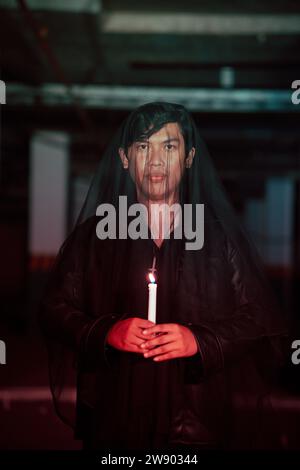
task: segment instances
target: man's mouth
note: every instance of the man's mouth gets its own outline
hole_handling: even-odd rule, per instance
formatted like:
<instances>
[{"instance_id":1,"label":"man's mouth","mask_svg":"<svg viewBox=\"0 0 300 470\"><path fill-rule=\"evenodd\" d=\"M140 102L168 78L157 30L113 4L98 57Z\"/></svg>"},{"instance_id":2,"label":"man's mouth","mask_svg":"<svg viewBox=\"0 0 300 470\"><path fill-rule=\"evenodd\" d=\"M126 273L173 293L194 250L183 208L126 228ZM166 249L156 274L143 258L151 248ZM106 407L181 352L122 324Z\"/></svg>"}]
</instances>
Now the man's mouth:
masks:
<instances>
[{"instance_id":1,"label":"man's mouth","mask_svg":"<svg viewBox=\"0 0 300 470\"><path fill-rule=\"evenodd\" d=\"M161 174L150 174L149 176L149 180L152 182L162 182L166 177L166 175L159 173Z\"/></svg>"}]
</instances>

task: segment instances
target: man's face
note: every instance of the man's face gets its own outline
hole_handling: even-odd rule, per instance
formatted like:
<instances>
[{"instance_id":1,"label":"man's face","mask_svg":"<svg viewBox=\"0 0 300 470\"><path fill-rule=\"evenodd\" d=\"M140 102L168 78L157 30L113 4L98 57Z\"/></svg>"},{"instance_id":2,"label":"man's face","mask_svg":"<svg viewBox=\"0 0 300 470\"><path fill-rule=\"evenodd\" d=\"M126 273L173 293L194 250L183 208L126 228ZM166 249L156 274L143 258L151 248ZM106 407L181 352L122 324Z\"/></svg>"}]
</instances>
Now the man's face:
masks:
<instances>
[{"instance_id":1,"label":"man's face","mask_svg":"<svg viewBox=\"0 0 300 470\"><path fill-rule=\"evenodd\" d=\"M124 168L128 168L131 175L136 185L138 198L139 201L147 200L159 202L175 202L177 199L177 190L185 168L191 166L195 150L194 147L190 152L188 158L186 158L184 140L178 123L168 123L146 140L134 142L128 149L128 159L122 149L120 149L120 156L122 160Z\"/></svg>"}]
</instances>

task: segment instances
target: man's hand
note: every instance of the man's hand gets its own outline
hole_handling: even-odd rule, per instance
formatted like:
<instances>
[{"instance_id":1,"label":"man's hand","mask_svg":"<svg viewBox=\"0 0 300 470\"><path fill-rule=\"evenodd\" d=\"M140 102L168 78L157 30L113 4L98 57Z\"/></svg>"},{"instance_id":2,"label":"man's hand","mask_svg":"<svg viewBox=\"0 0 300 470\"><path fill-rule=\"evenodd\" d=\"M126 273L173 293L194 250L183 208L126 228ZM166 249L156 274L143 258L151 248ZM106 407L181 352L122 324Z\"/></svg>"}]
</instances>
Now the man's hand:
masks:
<instances>
[{"instance_id":1,"label":"man's hand","mask_svg":"<svg viewBox=\"0 0 300 470\"><path fill-rule=\"evenodd\" d=\"M153 361L161 361L169 359L173 359L179 357L186 357L191 356L197 353L198 347L195 337L191 330L187 327L174 323L170 323L168 324L160 324L150 327L143 331L142 336L146 339L140 347L145 352L143 357L154 357ZM150 337L154 335L158 334L160 335L153 338Z\"/></svg>"},{"instance_id":2,"label":"man's hand","mask_svg":"<svg viewBox=\"0 0 300 470\"><path fill-rule=\"evenodd\" d=\"M107 343L116 348L123 351L134 352L139 353L143 353L143 349L139 346L143 343L145 338L142 332L145 328L153 327L155 324L154 322L136 317L131 317L126 319L117 321L109 331L106 339Z\"/></svg>"}]
</instances>

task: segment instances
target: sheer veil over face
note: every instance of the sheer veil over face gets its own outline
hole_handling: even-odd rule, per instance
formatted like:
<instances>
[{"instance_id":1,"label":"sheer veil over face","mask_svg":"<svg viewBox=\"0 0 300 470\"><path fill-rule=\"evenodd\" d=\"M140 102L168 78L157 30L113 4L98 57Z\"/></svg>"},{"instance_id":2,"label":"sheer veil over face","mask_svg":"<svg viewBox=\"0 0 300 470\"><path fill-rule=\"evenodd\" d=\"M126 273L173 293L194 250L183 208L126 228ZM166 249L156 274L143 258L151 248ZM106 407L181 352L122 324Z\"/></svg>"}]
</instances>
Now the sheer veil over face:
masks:
<instances>
[{"instance_id":1,"label":"sheer veil over face","mask_svg":"<svg viewBox=\"0 0 300 470\"><path fill-rule=\"evenodd\" d=\"M185 144L181 129L177 123L170 122L166 124L161 128L147 138L142 136L136 141L131 144L126 155L124 149L119 150L124 169L128 169L136 185L138 200L147 204L149 200L159 203L166 203L171 204L179 201L179 185L185 169L191 167L195 149L193 147L186 156Z\"/></svg>"},{"instance_id":2,"label":"sheer veil over face","mask_svg":"<svg viewBox=\"0 0 300 470\"><path fill-rule=\"evenodd\" d=\"M162 128L149 135L149 130L147 137L143 135L141 136L129 146L126 154L124 149L120 148L119 153L124 169L129 171L131 177L135 184L138 202L145 205L148 210L149 223L153 237L162 240L172 230L174 223L174 211L169 212L168 207L179 203L179 188L185 169L191 167L195 151L194 146L186 155L185 143L180 126L175 121L164 124ZM158 210L153 210L155 205Z\"/></svg>"},{"instance_id":3,"label":"sheer veil over face","mask_svg":"<svg viewBox=\"0 0 300 470\"><path fill-rule=\"evenodd\" d=\"M181 207L188 203L191 207L191 214L195 213L197 204L204 204L204 246L198 250L186 250L184 235L174 267L176 282L176 302L178 314L174 321L217 326L226 318L236 318L249 308L247 316L260 325L264 336L270 338L270 349L280 357L280 348L274 339L284 331L283 320L265 274L261 259L234 211L213 166L211 158L192 117L182 105L162 102L147 103L131 112L122 124L104 153L99 158L99 163L75 227L63 245L57 257L49 285L49 293L72 278L77 287L75 299L76 311L76 322L89 325L99 318L103 318L115 312L115 300L120 294L123 282L120 273L135 267L135 241L120 236L119 198L126 195L128 208L133 204L141 203L149 209L153 204L177 204ZM69 384L78 382L78 371L74 366L78 353L77 345L67 343L63 337L59 339L48 339L51 387L57 410L65 421L74 426L74 409L66 410L65 393ZM219 301L219 290L223 288L223 280L231 280L234 259L238 261L246 301L241 310L237 312ZM110 204L115 208L117 224L116 236L109 242L97 239L95 235L95 224L97 209L101 204ZM97 281L93 297L94 305L86 293L91 284L92 270L97 269ZM97 253L103 249L105 253L101 258ZM161 280L162 285L168 283L168 278ZM69 292L75 291L72 283ZM44 309L51 313L48 304ZM188 224L194 224L192 217Z\"/></svg>"}]
</instances>

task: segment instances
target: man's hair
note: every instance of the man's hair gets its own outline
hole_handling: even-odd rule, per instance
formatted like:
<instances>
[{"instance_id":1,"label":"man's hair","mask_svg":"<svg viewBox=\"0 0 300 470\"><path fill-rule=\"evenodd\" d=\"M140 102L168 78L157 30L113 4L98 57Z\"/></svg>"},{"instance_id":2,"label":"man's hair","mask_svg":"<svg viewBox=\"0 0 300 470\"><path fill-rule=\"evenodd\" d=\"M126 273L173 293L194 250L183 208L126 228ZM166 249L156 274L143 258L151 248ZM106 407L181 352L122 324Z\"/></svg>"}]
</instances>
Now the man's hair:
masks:
<instances>
[{"instance_id":1,"label":"man's hair","mask_svg":"<svg viewBox=\"0 0 300 470\"><path fill-rule=\"evenodd\" d=\"M164 102L155 102L143 105L132 112L129 120L130 122L127 131L124 136L123 147L127 154L128 147L132 145L135 141L147 139L153 134L161 129L165 125L169 123L177 123L179 126L184 139L186 157L193 145L193 130L190 116L186 109L181 105Z\"/></svg>"}]
</instances>

